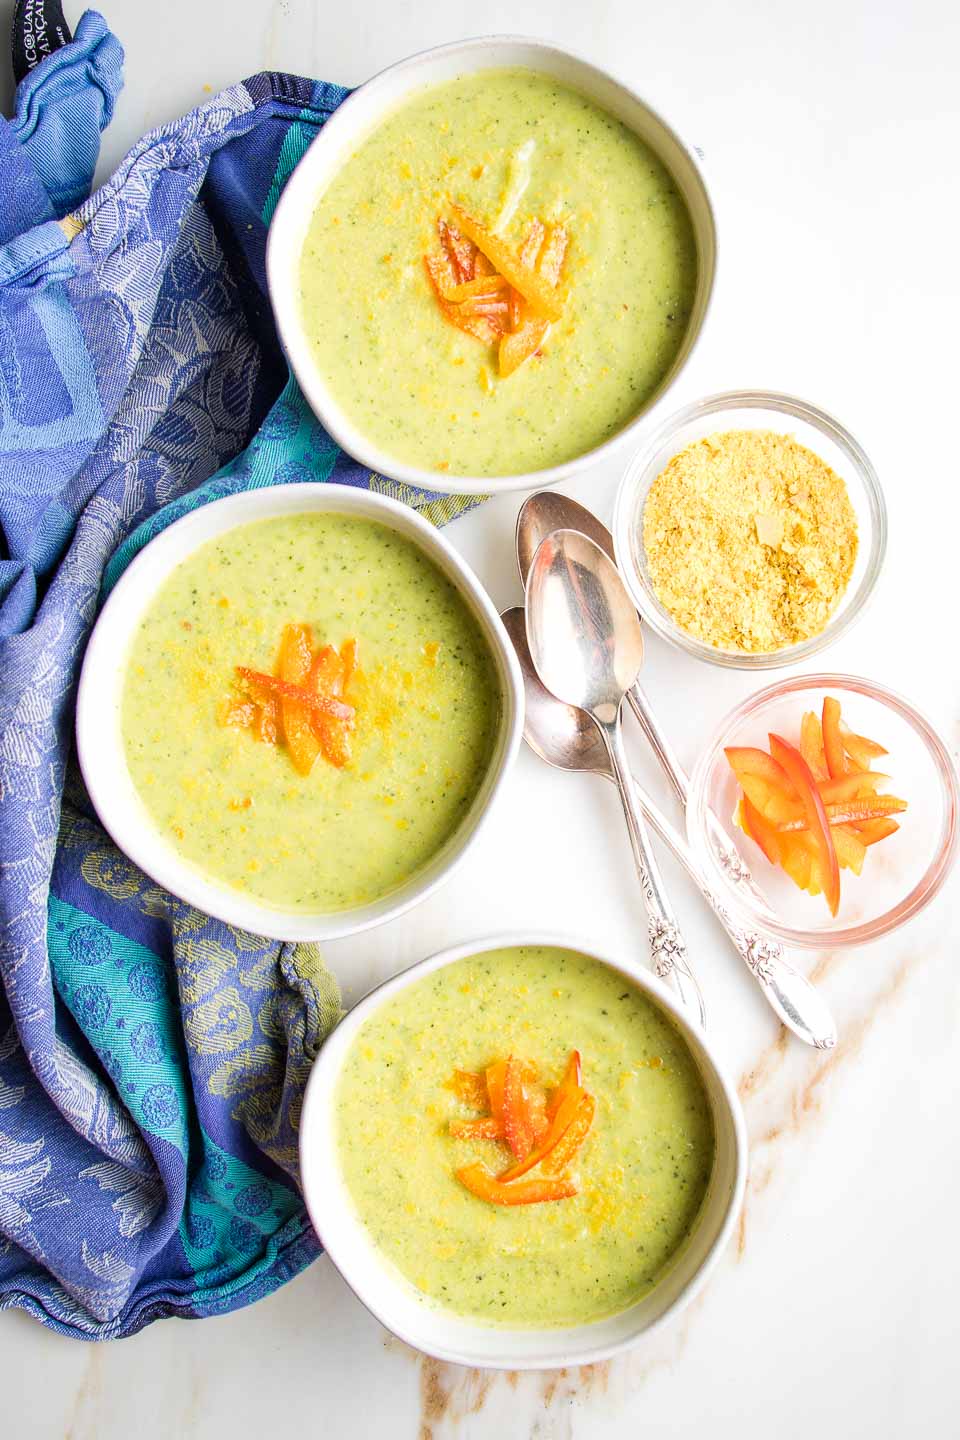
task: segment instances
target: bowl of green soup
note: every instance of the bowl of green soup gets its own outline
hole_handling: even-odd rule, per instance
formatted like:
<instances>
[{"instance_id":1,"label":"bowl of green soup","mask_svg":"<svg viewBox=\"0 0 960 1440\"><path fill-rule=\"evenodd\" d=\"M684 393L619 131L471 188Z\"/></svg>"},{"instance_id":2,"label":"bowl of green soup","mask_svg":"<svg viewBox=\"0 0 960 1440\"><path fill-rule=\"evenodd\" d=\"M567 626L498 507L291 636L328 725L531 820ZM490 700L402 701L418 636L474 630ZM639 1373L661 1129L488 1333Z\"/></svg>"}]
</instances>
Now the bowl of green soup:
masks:
<instances>
[{"instance_id":1,"label":"bowl of green soup","mask_svg":"<svg viewBox=\"0 0 960 1440\"><path fill-rule=\"evenodd\" d=\"M589 943L535 932L459 945L411 968L368 994L327 1039L308 1082L301 1124L301 1174L310 1217L333 1262L355 1293L383 1324L412 1346L445 1360L470 1366L516 1369L592 1363L623 1350L690 1301L722 1254L742 1204L748 1146L739 1102L708 1039L657 978Z\"/></svg>"},{"instance_id":2,"label":"bowl of green soup","mask_svg":"<svg viewBox=\"0 0 960 1440\"><path fill-rule=\"evenodd\" d=\"M366 490L336 485L292 484L220 499L192 512L155 537L127 569L107 600L87 648L78 694L77 737L81 768L93 805L116 843L154 880L205 912L251 932L289 940L332 939L393 918L430 893L461 861L493 804L520 742L523 687L514 653L492 604L477 579L439 532L407 506Z\"/></svg>"},{"instance_id":3,"label":"bowl of green soup","mask_svg":"<svg viewBox=\"0 0 960 1440\"><path fill-rule=\"evenodd\" d=\"M672 386L693 350L706 318L714 280L716 244L714 213L697 157L672 128L627 86L566 51L529 39L487 37L430 50L394 65L359 88L328 120L289 179L272 221L267 254L268 286L282 343L307 400L338 444L374 471L440 491L478 494L552 483L580 472L626 440Z\"/></svg>"}]
</instances>

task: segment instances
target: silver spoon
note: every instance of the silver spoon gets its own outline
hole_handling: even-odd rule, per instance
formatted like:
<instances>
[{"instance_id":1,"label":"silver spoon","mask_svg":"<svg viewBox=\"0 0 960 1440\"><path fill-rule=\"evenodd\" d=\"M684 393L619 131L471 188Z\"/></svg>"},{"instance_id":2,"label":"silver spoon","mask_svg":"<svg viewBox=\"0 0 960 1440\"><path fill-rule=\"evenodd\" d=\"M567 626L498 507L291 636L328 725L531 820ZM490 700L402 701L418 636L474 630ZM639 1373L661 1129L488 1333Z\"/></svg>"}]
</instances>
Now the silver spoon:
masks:
<instances>
[{"instance_id":1,"label":"silver spoon","mask_svg":"<svg viewBox=\"0 0 960 1440\"><path fill-rule=\"evenodd\" d=\"M519 511L516 530L516 550L521 580L524 586L535 554L544 537L560 529L573 529L589 537L616 564L614 544L611 533L594 514L571 498L548 490L530 495ZM637 680L627 693L628 701L681 804L686 808L689 789L689 779L680 761L658 723ZM743 870L741 859L723 844L723 864L729 868L728 855Z\"/></svg>"},{"instance_id":2,"label":"silver spoon","mask_svg":"<svg viewBox=\"0 0 960 1440\"><path fill-rule=\"evenodd\" d=\"M815 987L784 960L778 943L741 930L701 875L688 845L634 778L633 788L645 818L662 841L666 843L706 899L783 1024L802 1041L819 1049L831 1049L837 1040L834 1019ZM521 606L504 611L501 618L516 651L524 678L525 698L524 738L532 750L550 765L567 771L594 773L614 782L614 774L597 726L585 712L559 700L544 687L535 670L527 642L525 614Z\"/></svg>"},{"instance_id":3,"label":"silver spoon","mask_svg":"<svg viewBox=\"0 0 960 1440\"><path fill-rule=\"evenodd\" d=\"M525 501L519 512L516 531L516 551L521 580L525 584L534 555L545 536L558 529L575 529L591 538L616 565L613 540L609 531L593 513L570 498L548 491L534 493ZM638 681L628 690L627 699L682 806L686 810L689 793L689 777L658 722ZM742 857L729 843L717 818L711 811L707 816L710 838L720 862L734 883L742 886L759 899L764 899ZM763 940L765 946L777 944L777 954L782 957L782 949L777 942Z\"/></svg>"},{"instance_id":4,"label":"silver spoon","mask_svg":"<svg viewBox=\"0 0 960 1440\"><path fill-rule=\"evenodd\" d=\"M639 618L614 564L592 540L573 530L560 530L544 538L534 557L526 583L526 627L530 653L542 683L558 698L587 712L595 721L617 783L648 913L651 953L656 974L672 977L685 1004L698 1009L702 1025L706 1023L703 999L686 957L686 946L670 906L650 843L643 815L635 796L622 736L620 713L624 696L635 681L643 655Z\"/></svg>"}]
</instances>

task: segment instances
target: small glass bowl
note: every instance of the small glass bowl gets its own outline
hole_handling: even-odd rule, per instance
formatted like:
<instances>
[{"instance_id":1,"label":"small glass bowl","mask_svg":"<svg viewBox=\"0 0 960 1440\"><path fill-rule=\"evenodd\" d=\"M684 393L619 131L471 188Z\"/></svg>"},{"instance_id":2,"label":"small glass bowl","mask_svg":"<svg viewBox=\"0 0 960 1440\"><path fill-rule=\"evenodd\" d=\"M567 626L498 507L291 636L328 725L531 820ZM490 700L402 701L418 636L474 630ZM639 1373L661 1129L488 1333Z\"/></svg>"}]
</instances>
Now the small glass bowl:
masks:
<instances>
[{"instance_id":1,"label":"small glass bowl","mask_svg":"<svg viewBox=\"0 0 960 1440\"><path fill-rule=\"evenodd\" d=\"M705 877L739 920L797 946L827 948L865 943L893 931L924 908L940 889L957 855L960 785L947 748L926 719L898 695L869 680L848 675L815 674L795 677L768 686L727 715L693 771L687 810L688 839ZM869 849L861 876L841 870L841 899L837 917L831 916L823 895L813 897L800 890L779 867L774 867L733 821L740 789L723 751L729 746L744 745L767 749L771 730L796 743L804 710L820 713L825 693L837 697L849 728L882 744L890 753L871 767L891 776L884 790L908 801L908 810L897 817L901 829ZM736 879L735 868L722 858L721 841L749 868L753 883Z\"/></svg>"},{"instance_id":2,"label":"small glass bowl","mask_svg":"<svg viewBox=\"0 0 960 1440\"><path fill-rule=\"evenodd\" d=\"M615 504L613 533L618 564L641 616L659 635L695 657L726 667L758 670L789 666L808 659L842 636L860 615L876 584L886 547L887 521L882 492L873 466L855 439L832 417L804 401L773 392L733 391L696 401L665 420L631 462L621 482ZM858 521L859 541L855 570L844 594L825 629L808 640L770 652L756 653L723 649L708 644L681 628L656 596L650 578L643 538L643 512L650 487L672 458L689 444L719 431L757 429L787 433L821 457L845 482Z\"/></svg>"}]
</instances>

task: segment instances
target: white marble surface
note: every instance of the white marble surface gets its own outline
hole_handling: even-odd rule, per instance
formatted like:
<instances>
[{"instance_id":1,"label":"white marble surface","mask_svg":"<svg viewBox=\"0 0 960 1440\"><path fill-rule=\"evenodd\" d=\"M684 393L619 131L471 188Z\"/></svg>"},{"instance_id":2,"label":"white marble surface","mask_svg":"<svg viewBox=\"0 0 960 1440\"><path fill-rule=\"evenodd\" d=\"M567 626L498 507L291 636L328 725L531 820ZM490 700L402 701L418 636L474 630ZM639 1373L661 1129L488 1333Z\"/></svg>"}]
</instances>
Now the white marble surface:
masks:
<instances>
[{"instance_id":1,"label":"white marble surface","mask_svg":"<svg viewBox=\"0 0 960 1440\"><path fill-rule=\"evenodd\" d=\"M956 881L912 928L867 950L807 958L839 1014L842 1042L827 1059L786 1043L702 908L671 870L722 1048L742 1087L754 1153L743 1229L704 1296L678 1324L625 1360L577 1374L489 1377L427 1362L387 1337L351 1296L325 1259L270 1300L240 1314L195 1324L167 1321L130 1340L99 1348L62 1340L17 1314L0 1317L0 1434L13 1440L159 1440L272 1435L411 1437L415 1440L656 1435L885 1437L955 1433L957 1248L960 887ZM888 492L892 536L884 580L869 614L826 662L886 679L927 709L957 750L960 722L955 600L960 522L956 434L960 114L956 77L960 24L950 0L739 0L647 6L624 0L491 3L287 0L101 0L128 53L127 85L102 153L105 170L143 130L201 101L205 91L271 66L353 83L409 51L483 30L536 33L570 45L622 74L704 148L720 211L721 280L711 328L675 400L746 383L791 390L837 412L868 449ZM350 1001L376 979L450 942L519 923L569 928L618 946L639 946L644 926L612 793L587 779L560 779L523 753L507 797L466 870L427 904L387 929L328 947ZM650 639L648 685L687 759L728 705L753 688L749 678L699 667ZM501 499L450 530L501 606L519 598L510 545L517 500ZM577 495L608 517L617 473L611 467L576 486Z\"/></svg>"}]
</instances>

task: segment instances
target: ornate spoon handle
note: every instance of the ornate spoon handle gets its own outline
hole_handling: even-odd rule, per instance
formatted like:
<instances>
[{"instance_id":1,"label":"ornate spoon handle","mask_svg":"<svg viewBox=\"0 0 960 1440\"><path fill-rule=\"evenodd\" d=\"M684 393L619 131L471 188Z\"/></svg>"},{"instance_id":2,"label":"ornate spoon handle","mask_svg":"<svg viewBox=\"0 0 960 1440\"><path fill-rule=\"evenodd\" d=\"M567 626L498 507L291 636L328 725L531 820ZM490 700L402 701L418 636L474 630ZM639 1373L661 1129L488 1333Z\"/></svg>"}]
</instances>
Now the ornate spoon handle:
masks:
<instances>
[{"instance_id":1,"label":"ornate spoon handle","mask_svg":"<svg viewBox=\"0 0 960 1440\"><path fill-rule=\"evenodd\" d=\"M773 1009L783 1023L800 1039L818 1049L831 1049L836 1042L837 1034L833 1016L816 988L789 964L778 941L740 927L703 877L685 841L637 781L632 778L634 795L646 819L659 837L671 850L712 908Z\"/></svg>"},{"instance_id":2,"label":"ornate spoon handle","mask_svg":"<svg viewBox=\"0 0 960 1440\"><path fill-rule=\"evenodd\" d=\"M627 693L627 699L654 753L672 786L682 807L686 810L689 793L689 777L661 727L638 681ZM711 811L707 818L710 835L723 866L735 882L750 890L758 898L763 899L749 870L737 852L729 844L716 817Z\"/></svg>"},{"instance_id":3,"label":"ornate spoon handle","mask_svg":"<svg viewBox=\"0 0 960 1440\"><path fill-rule=\"evenodd\" d=\"M648 919L648 929L653 967L659 977L672 979L685 1005L699 1016L701 1025L706 1025L706 1012L702 993L688 962L686 945L669 901L649 839L642 803L634 780L628 769L618 714L610 724L597 723L606 746L612 771L609 777L616 784L620 794L637 870L644 896Z\"/></svg>"}]
</instances>

